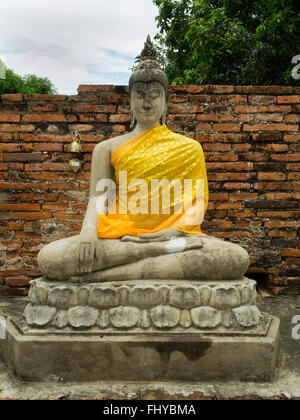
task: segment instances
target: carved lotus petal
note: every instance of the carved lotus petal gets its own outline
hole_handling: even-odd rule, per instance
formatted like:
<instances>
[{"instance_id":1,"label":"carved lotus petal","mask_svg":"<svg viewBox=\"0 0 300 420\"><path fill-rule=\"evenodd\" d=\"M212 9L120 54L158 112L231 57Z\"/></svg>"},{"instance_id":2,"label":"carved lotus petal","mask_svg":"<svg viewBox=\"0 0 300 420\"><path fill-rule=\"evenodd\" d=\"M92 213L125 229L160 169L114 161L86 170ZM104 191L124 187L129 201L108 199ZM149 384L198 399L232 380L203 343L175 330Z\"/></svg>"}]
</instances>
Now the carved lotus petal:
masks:
<instances>
[{"instance_id":1,"label":"carved lotus petal","mask_svg":"<svg viewBox=\"0 0 300 420\"><path fill-rule=\"evenodd\" d=\"M86 306L80 306L69 309L68 314L70 323L74 328L91 327L95 325L98 318L99 313L97 309Z\"/></svg>"},{"instance_id":2,"label":"carved lotus petal","mask_svg":"<svg viewBox=\"0 0 300 420\"><path fill-rule=\"evenodd\" d=\"M241 303L241 298L239 290L237 287L233 286L221 285L223 286L218 286L213 289L211 298L210 305L211 306L218 309L222 309L233 308L239 306Z\"/></svg>"},{"instance_id":3,"label":"carved lotus petal","mask_svg":"<svg viewBox=\"0 0 300 420\"><path fill-rule=\"evenodd\" d=\"M170 298L170 304L177 307L187 309L194 307L200 304L200 302L198 292L196 288L195 287L187 286L178 286L180 287L176 287L171 291Z\"/></svg>"},{"instance_id":4,"label":"carved lotus petal","mask_svg":"<svg viewBox=\"0 0 300 420\"><path fill-rule=\"evenodd\" d=\"M258 325L260 320L261 316L260 312L256 306L241 306L241 307L234 309L233 312L235 316L237 321L241 326L246 327L254 327Z\"/></svg>"},{"instance_id":5,"label":"carved lotus petal","mask_svg":"<svg viewBox=\"0 0 300 420\"><path fill-rule=\"evenodd\" d=\"M198 308L195 308L191 310L191 316L193 324L197 327L204 328L214 328L218 326L220 324L221 320L221 312L213 308L209 307L202 307Z\"/></svg>"},{"instance_id":6,"label":"carved lotus petal","mask_svg":"<svg viewBox=\"0 0 300 420\"><path fill-rule=\"evenodd\" d=\"M138 322L140 318L140 313L139 309L131 307L121 306L117 308L110 309L109 314L110 312L110 319L113 326L117 328L131 328L137 325Z\"/></svg>"},{"instance_id":7,"label":"carved lotus petal","mask_svg":"<svg viewBox=\"0 0 300 420\"><path fill-rule=\"evenodd\" d=\"M160 306L153 308L151 311L151 317L154 325L159 328L172 328L178 325L180 319L181 311L178 309L168 306Z\"/></svg>"},{"instance_id":8,"label":"carved lotus petal","mask_svg":"<svg viewBox=\"0 0 300 420\"><path fill-rule=\"evenodd\" d=\"M29 303L25 309L24 314L24 315L28 324L33 326L40 327L48 325L53 319L56 313L56 309L52 307L48 306L34 306L30 304Z\"/></svg>"},{"instance_id":9,"label":"carved lotus petal","mask_svg":"<svg viewBox=\"0 0 300 420\"><path fill-rule=\"evenodd\" d=\"M132 291L130 299L131 305L141 308L150 308L154 306L159 305L161 301L160 297L156 289L152 287L146 286L144 287L137 287Z\"/></svg>"},{"instance_id":10,"label":"carved lotus petal","mask_svg":"<svg viewBox=\"0 0 300 420\"><path fill-rule=\"evenodd\" d=\"M108 309L114 307L118 305L118 295L115 289L114 289L110 287L104 287L98 286L93 289L90 293L88 300L88 304L95 307L103 309Z\"/></svg>"},{"instance_id":11,"label":"carved lotus petal","mask_svg":"<svg viewBox=\"0 0 300 420\"><path fill-rule=\"evenodd\" d=\"M78 305L78 300L76 290L75 288L68 286L58 286L60 287L55 287L49 290L48 297L48 302L50 305L60 309L68 309L71 307Z\"/></svg>"}]
</instances>

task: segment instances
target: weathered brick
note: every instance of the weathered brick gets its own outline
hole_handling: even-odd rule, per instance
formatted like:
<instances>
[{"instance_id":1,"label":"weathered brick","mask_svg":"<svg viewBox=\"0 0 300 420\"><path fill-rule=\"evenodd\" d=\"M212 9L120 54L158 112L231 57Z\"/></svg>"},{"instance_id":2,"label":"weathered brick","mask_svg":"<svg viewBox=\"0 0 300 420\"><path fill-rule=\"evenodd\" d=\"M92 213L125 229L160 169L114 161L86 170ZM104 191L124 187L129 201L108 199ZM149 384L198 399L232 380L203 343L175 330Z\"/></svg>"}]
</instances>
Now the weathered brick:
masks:
<instances>
[{"instance_id":1,"label":"weathered brick","mask_svg":"<svg viewBox=\"0 0 300 420\"><path fill-rule=\"evenodd\" d=\"M58 111L58 106L57 104L47 103L48 104L43 104L37 105L32 107L32 112L54 112Z\"/></svg>"},{"instance_id":2,"label":"weathered brick","mask_svg":"<svg viewBox=\"0 0 300 420\"><path fill-rule=\"evenodd\" d=\"M57 123L62 122L66 122L67 120L65 116L66 115L56 114L50 114L44 113L46 114L26 114L22 116L22 122L28 123L49 122Z\"/></svg>"},{"instance_id":3,"label":"weathered brick","mask_svg":"<svg viewBox=\"0 0 300 420\"><path fill-rule=\"evenodd\" d=\"M23 101L23 95L21 94L3 94L2 97L2 101L5 102L19 102Z\"/></svg>"},{"instance_id":4,"label":"weathered brick","mask_svg":"<svg viewBox=\"0 0 300 420\"><path fill-rule=\"evenodd\" d=\"M287 96L278 96L278 102L279 104L284 103L300 103L300 95L289 95Z\"/></svg>"},{"instance_id":5,"label":"weathered brick","mask_svg":"<svg viewBox=\"0 0 300 420\"><path fill-rule=\"evenodd\" d=\"M113 92L115 91L115 87L112 85L79 85L78 89L78 93L95 92Z\"/></svg>"},{"instance_id":6,"label":"weathered brick","mask_svg":"<svg viewBox=\"0 0 300 420\"><path fill-rule=\"evenodd\" d=\"M239 132L241 129L241 125L239 124L213 124L213 128L215 131L228 132L226 131L233 132Z\"/></svg>"},{"instance_id":7,"label":"weathered brick","mask_svg":"<svg viewBox=\"0 0 300 420\"><path fill-rule=\"evenodd\" d=\"M4 123L7 122L12 123L16 123L20 122L20 115L14 114L0 114L0 123Z\"/></svg>"},{"instance_id":8,"label":"weathered brick","mask_svg":"<svg viewBox=\"0 0 300 420\"><path fill-rule=\"evenodd\" d=\"M248 99L250 103L265 104L275 103L276 102L276 98L275 96L265 95L250 95L249 94Z\"/></svg>"},{"instance_id":9,"label":"weathered brick","mask_svg":"<svg viewBox=\"0 0 300 420\"><path fill-rule=\"evenodd\" d=\"M35 126L31 124L26 125L8 124L0 124L0 133L3 132L32 132L35 130Z\"/></svg>"},{"instance_id":10,"label":"weathered brick","mask_svg":"<svg viewBox=\"0 0 300 420\"><path fill-rule=\"evenodd\" d=\"M286 179L286 174L278 172L259 172L258 175L258 179L261 180L267 180L278 181L282 181Z\"/></svg>"},{"instance_id":11,"label":"weathered brick","mask_svg":"<svg viewBox=\"0 0 300 420\"><path fill-rule=\"evenodd\" d=\"M244 131L248 131L252 132L259 131L298 131L298 127L297 125L287 124L279 124L273 123L275 124L255 124L253 125L245 124L243 128Z\"/></svg>"},{"instance_id":12,"label":"weathered brick","mask_svg":"<svg viewBox=\"0 0 300 420\"><path fill-rule=\"evenodd\" d=\"M24 100L27 101L63 101L67 99L67 96L65 95L61 95L43 94L35 94L31 95L24 95Z\"/></svg>"},{"instance_id":13,"label":"weathered brick","mask_svg":"<svg viewBox=\"0 0 300 420\"><path fill-rule=\"evenodd\" d=\"M3 153L3 160L9 162L19 162L40 161L41 159L41 155L38 153Z\"/></svg>"}]
</instances>

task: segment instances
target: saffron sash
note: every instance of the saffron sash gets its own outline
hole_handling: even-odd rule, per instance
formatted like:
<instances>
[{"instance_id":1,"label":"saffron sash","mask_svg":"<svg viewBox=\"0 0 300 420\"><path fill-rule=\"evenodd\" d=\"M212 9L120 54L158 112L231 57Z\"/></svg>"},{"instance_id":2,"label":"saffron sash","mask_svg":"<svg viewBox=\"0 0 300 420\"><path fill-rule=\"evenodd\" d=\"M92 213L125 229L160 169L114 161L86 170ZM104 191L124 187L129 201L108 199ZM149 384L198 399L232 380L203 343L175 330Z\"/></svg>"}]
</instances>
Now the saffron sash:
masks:
<instances>
[{"instance_id":1,"label":"saffron sash","mask_svg":"<svg viewBox=\"0 0 300 420\"><path fill-rule=\"evenodd\" d=\"M197 141L170 131L166 126L158 125L133 138L116 149L111 158L111 163L114 168L117 194L114 205L110 206L107 215L102 213L98 215L98 237L105 239L119 238L125 235L139 236L144 233L154 233L171 227L192 234L202 234L200 226L206 212L208 203L208 187L204 156L201 145ZM197 218L191 219L192 214L199 210Z\"/></svg>"}]
</instances>

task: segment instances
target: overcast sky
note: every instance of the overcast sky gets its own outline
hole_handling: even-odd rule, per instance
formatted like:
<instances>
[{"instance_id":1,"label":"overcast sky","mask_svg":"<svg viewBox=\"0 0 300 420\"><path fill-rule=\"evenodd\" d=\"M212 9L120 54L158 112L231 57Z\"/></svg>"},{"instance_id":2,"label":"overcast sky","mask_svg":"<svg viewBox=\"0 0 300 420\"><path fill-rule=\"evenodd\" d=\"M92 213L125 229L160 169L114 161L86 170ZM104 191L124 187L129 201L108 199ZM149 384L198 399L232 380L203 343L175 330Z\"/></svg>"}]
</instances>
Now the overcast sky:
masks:
<instances>
[{"instance_id":1,"label":"overcast sky","mask_svg":"<svg viewBox=\"0 0 300 420\"><path fill-rule=\"evenodd\" d=\"M23 75L31 73L41 77L49 77L61 94L76 94L78 84L127 84L130 74L129 68L133 65L135 57L141 52L148 33L153 37L157 33L155 19L157 9L150 0L2 0L0 4L0 58L17 73Z\"/></svg>"}]
</instances>

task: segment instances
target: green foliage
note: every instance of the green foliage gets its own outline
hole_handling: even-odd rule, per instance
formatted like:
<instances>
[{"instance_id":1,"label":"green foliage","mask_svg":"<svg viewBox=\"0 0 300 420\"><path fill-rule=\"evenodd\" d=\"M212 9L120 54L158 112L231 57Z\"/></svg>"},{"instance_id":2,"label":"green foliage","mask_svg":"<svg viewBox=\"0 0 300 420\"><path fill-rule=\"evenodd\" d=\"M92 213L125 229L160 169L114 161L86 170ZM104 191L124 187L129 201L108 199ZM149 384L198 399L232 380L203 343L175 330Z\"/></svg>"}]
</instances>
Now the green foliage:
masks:
<instances>
[{"instance_id":1,"label":"green foliage","mask_svg":"<svg viewBox=\"0 0 300 420\"><path fill-rule=\"evenodd\" d=\"M156 19L159 31L155 38L159 45L161 59L171 84L223 84L256 85L300 85L300 80L293 79L291 75L292 68L296 65L291 63L292 57L300 53L300 10L293 0L153 0L154 4L159 8L159 13Z\"/></svg>"},{"instance_id":2,"label":"green foliage","mask_svg":"<svg viewBox=\"0 0 300 420\"><path fill-rule=\"evenodd\" d=\"M10 94L14 93L31 94L54 94L58 92L52 83L48 78L41 78L34 75L27 75L23 77L16 74L13 70L7 69L6 72L6 77L4 80L0 79L0 95L5 93Z\"/></svg>"}]
</instances>

